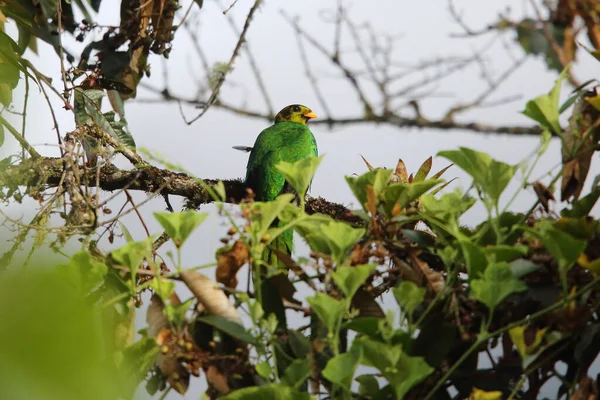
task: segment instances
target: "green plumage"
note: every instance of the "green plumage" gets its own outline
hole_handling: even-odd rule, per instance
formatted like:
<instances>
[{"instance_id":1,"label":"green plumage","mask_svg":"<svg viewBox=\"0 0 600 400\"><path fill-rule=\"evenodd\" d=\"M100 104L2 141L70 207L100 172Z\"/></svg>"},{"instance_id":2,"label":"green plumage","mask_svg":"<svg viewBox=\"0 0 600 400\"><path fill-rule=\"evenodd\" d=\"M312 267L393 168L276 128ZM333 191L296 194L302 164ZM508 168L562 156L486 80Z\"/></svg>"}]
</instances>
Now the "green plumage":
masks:
<instances>
[{"instance_id":1,"label":"green plumage","mask_svg":"<svg viewBox=\"0 0 600 400\"><path fill-rule=\"evenodd\" d=\"M306 125L307 120L317 116L309 109L300 105L293 105L285 108L277 115L275 124L260 133L252 149L247 166L246 186L252 189L255 195L255 201L270 201L276 198L280 193L292 192L283 175L275 168L279 162L284 161L291 163L305 157L316 157L318 153L316 141L311 131ZM293 232L290 230L285 232L272 243L271 247L290 254L293 248ZM277 256L268 248L263 255L264 261L271 265L277 265Z\"/></svg>"}]
</instances>

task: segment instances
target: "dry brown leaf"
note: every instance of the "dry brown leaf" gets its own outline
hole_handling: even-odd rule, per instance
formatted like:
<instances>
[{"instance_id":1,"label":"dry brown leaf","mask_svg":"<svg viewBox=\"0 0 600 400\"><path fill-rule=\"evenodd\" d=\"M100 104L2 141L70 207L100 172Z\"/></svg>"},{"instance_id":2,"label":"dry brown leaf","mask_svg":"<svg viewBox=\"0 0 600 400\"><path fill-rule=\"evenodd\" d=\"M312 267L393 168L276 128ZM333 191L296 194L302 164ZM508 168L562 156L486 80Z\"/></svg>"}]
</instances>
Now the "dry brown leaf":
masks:
<instances>
[{"instance_id":1,"label":"dry brown leaf","mask_svg":"<svg viewBox=\"0 0 600 400\"><path fill-rule=\"evenodd\" d=\"M569 120L569 126L564 133L564 138L562 149L563 170L561 188L561 200L577 200L582 190L588 173L590 168L592 158L596 144L600 139L600 128L597 127L600 123L600 112L585 99L596 95L595 92L589 92L576 102L573 109L573 113ZM593 131L586 135L589 129Z\"/></svg>"},{"instance_id":2,"label":"dry brown leaf","mask_svg":"<svg viewBox=\"0 0 600 400\"><path fill-rule=\"evenodd\" d=\"M402 159L399 159L399 160L395 169L395 175L397 176L400 183L407 183L408 181L408 173L405 164Z\"/></svg>"},{"instance_id":3,"label":"dry brown leaf","mask_svg":"<svg viewBox=\"0 0 600 400\"><path fill-rule=\"evenodd\" d=\"M163 328L169 326L169 322L163 311L164 311L165 306L161 298L157 294L153 294L151 301L146 314L146 320L148 327L148 335L152 337L157 337L159 331ZM169 297L169 302L173 305L182 304L176 293L172 292Z\"/></svg>"},{"instance_id":4,"label":"dry brown leaf","mask_svg":"<svg viewBox=\"0 0 600 400\"><path fill-rule=\"evenodd\" d=\"M238 283L236 275L240 268L248 261L249 253L245 244L239 239L230 249L218 252L217 257L217 266L215 274L217 282L218 282L229 288L236 288Z\"/></svg>"},{"instance_id":5,"label":"dry brown leaf","mask_svg":"<svg viewBox=\"0 0 600 400\"><path fill-rule=\"evenodd\" d=\"M179 348L178 343L179 339L170 328L161 328L156 339L159 345L161 350L157 356L155 363L162 373L167 379L168 383L180 394L185 394L189 386L190 372L179 360Z\"/></svg>"},{"instance_id":6,"label":"dry brown leaf","mask_svg":"<svg viewBox=\"0 0 600 400\"><path fill-rule=\"evenodd\" d=\"M300 305L302 302L297 300L293 297L297 290L294 285L290 282L289 278L286 273L280 273L272 276L268 279L272 285L276 285L282 298L287 301L294 304Z\"/></svg>"},{"instance_id":7,"label":"dry brown leaf","mask_svg":"<svg viewBox=\"0 0 600 400\"><path fill-rule=\"evenodd\" d=\"M229 386L227 381L227 377L218 370L214 365L210 365L205 372L208 384L214 389L221 395L225 395L231 392L231 388Z\"/></svg>"},{"instance_id":8,"label":"dry brown leaf","mask_svg":"<svg viewBox=\"0 0 600 400\"><path fill-rule=\"evenodd\" d=\"M437 294L443 289L445 284L442 273L432 270L427 263L420 259L418 256L421 252L420 250L414 250L409 255L411 262L424 276L429 286L433 292Z\"/></svg>"},{"instance_id":9,"label":"dry brown leaf","mask_svg":"<svg viewBox=\"0 0 600 400\"><path fill-rule=\"evenodd\" d=\"M362 159L365 163L367 166L369 170L369 171L373 171L374 169L374 167L361 155L360 155Z\"/></svg>"},{"instance_id":10,"label":"dry brown leaf","mask_svg":"<svg viewBox=\"0 0 600 400\"><path fill-rule=\"evenodd\" d=\"M572 400L598 400L598 389L596 383L589 377L585 376L580 381L577 388L570 398Z\"/></svg>"},{"instance_id":11,"label":"dry brown leaf","mask_svg":"<svg viewBox=\"0 0 600 400\"><path fill-rule=\"evenodd\" d=\"M534 183L533 187L538 199L546 212L549 212L549 205L550 201L555 201L554 195L552 193L545 185L538 181Z\"/></svg>"},{"instance_id":12,"label":"dry brown leaf","mask_svg":"<svg viewBox=\"0 0 600 400\"><path fill-rule=\"evenodd\" d=\"M199 302L203 304L207 312L212 315L217 315L236 323L242 325L241 317L236 308L231 305L227 296L217 285L217 283L208 278L199 272L190 270L190 271L181 271L180 276L183 281L191 291Z\"/></svg>"},{"instance_id":13,"label":"dry brown leaf","mask_svg":"<svg viewBox=\"0 0 600 400\"><path fill-rule=\"evenodd\" d=\"M148 325L148 335L154 337L161 350L156 359L155 363L170 384L178 393L183 394L186 392L189 385L190 373L181 363L178 359L178 340L173 333L169 325L169 322L163 311L165 306L162 300L158 295L154 294L151 299L151 302L146 315L146 321ZM173 304L181 304L178 296L173 292L168 300Z\"/></svg>"},{"instance_id":14,"label":"dry brown leaf","mask_svg":"<svg viewBox=\"0 0 600 400\"><path fill-rule=\"evenodd\" d=\"M393 256L394 265L398 268L399 275L403 280L407 280L412 282L419 286L422 284L422 278L420 274L411 267L408 263L401 259L395 256Z\"/></svg>"},{"instance_id":15,"label":"dry brown leaf","mask_svg":"<svg viewBox=\"0 0 600 400\"><path fill-rule=\"evenodd\" d=\"M384 318L385 315L379 304L376 301L373 295L361 287L358 290L351 300L351 307L359 310L360 317L371 317Z\"/></svg>"}]
</instances>

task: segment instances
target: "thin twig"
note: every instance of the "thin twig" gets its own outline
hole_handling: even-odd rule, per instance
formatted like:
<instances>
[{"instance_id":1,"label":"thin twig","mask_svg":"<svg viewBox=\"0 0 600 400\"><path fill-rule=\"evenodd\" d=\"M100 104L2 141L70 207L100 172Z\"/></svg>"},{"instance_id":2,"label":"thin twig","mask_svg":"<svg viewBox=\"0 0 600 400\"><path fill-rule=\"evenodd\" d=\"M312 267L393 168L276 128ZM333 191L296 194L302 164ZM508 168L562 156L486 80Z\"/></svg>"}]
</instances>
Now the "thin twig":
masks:
<instances>
[{"instance_id":1,"label":"thin twig","mask_svg":"<svg viewBox=\"0 0 600 400\"><path fill-rule=\"evenodd\" d=\"M228 63L227 68L220 76L214 87L210 97L204 105L202 110L196 117L189 121L185 117L181 108L181 104L179 103L180 112L186 124L190 125L202 117L207 112L210 107L217 99L220 89L223 84L228 73L233 69L233 65L239 53L242 46L246 40L246 35L251 23L253 16L262 2L262 0L256 0L249 12L240 36Z\"/></svg>"}]
</instances>

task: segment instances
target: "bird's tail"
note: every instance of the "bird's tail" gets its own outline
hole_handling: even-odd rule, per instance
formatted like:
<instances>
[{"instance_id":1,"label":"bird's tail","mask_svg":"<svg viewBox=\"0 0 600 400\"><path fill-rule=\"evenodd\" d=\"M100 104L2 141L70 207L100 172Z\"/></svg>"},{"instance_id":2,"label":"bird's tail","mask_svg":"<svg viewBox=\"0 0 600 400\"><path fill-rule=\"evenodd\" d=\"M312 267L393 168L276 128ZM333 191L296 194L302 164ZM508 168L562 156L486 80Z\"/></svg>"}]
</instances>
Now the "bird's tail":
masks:
<instances>
[{"instance_id":1,"label":"bird's tail","mask_svg":"<svg viewBox=\"0 0 600 400\"><path fill-rule=\"evenodd\" d=\"M283 303L283 292L286 285L282 285L281 279L288 283L287 272L283 272L280 274L273 275L262 282L261 288L263 309L267 315L274 313L278 321L278 330L283 332L287 331L287 320L285 310ZM281 258L280 254L286 254L290 255L293 249L293 230L289 229L277 237L264 250L262 256L262 260L269 265L278 269L285 270L285 263ZM284 223L278 222L277 225L280 226Z\"/></svg>"}]
</instances>

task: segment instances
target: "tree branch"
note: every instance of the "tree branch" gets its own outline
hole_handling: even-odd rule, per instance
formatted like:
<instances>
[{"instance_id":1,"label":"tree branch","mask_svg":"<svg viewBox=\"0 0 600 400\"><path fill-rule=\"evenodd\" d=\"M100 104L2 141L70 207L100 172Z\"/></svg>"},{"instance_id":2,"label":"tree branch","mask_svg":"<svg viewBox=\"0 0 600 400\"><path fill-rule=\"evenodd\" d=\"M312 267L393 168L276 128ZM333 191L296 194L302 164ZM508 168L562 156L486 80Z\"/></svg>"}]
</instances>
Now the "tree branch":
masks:
<instances>
[{"instance_id":1,"label":"tree branch","mask_svg":"<svg viewBox=\"0 0 600 400\"><path fill-rule=\"evenodd\" d=\"M88 187L98 187L103 190L110 191L123 189L140 191L165 195L172 195L184 197L187 201L188 208L196 208L203 204L208 204L214 201L198 179L182 173L178 173L148 165L134 170L121 170L110 163L100 168L99 179L96 168L82 168L80 181L85 183ZM37 159L29 159L19 164L10 166L0 174L0 187L14 187L18 186L39 187L45 186L54 187L62 184L61 179L64 172L63 160L59 158L42 157ZM328 215L335 219L342 220L355 225L362 225L362 219L352 213L350 209L342 205L328 201L320 197L309 197L306 203L306 212L310 214L319 213ZM228 203L237 204L245 198L246 192L242 179L228 179L222 181L225 187ZM217 184L218 180L214 179L204 179L204 182L210 186Z\"/></svg>"}]
</instances>

